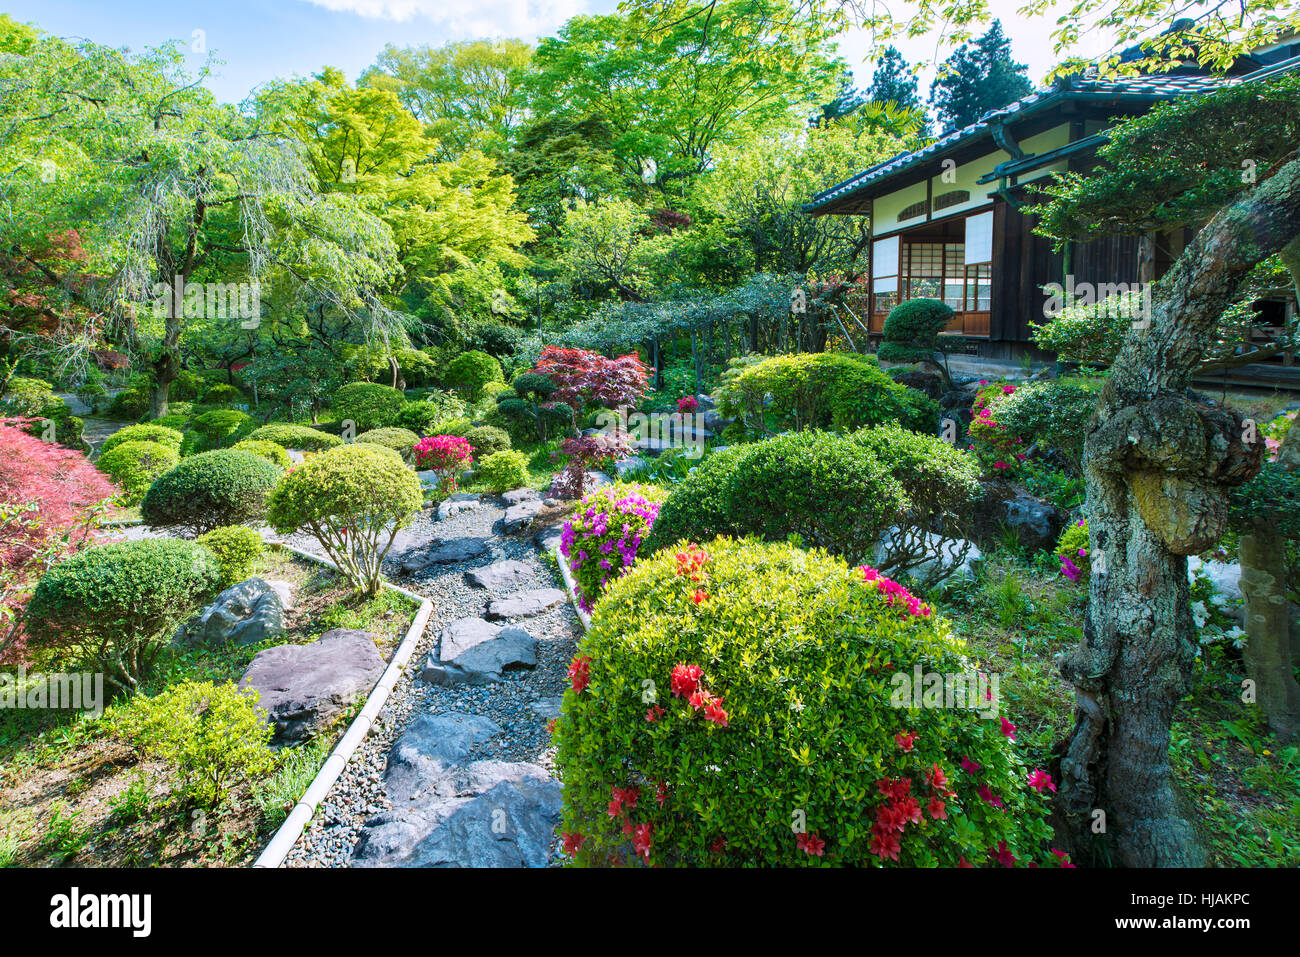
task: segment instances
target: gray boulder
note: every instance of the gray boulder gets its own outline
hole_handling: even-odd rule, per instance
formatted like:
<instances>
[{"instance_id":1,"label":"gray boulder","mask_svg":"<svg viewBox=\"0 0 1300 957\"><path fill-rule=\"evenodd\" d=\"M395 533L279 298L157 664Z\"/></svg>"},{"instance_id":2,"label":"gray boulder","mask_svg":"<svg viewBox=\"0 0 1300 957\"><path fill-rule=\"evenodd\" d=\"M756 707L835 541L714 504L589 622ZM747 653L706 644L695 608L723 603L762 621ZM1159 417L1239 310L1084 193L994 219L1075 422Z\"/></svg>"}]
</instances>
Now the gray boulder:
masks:
<instances>
[{"instance_id":1,"label":"gray boulder","mask_svg":"<svg viewBox=\"0 0 1300 957\"><path fill-rule=\"evenodd\" d=\"M563 528L563 523L558 523L541 529L534 537L534 542L540 550L545 552L556 549L560 546Z\"/></svg>"},{"instance_id":2,"label":"gray boulder","mask_svg":"<svg viewBox=\"0 0 1300 957\"><path fill-rule=\"evenodd\" d=\"M251 645L278 637L284 633L285 596L292 602L290 586L282 582L271 584L257 577L233 585L221 592L210 606L177 630L175 641L214 647L230 644Z\"/></svg>"},{"instance_id":3,"label":"gray boulder","mask_svg":"<svg viewBox=\"0 0 1300 957\"><path fill-rule=\"evenodd\" d=\"M537 662L537 640L522 628L496 625L478 618L462 618L446 626L439 637L439 649L428 656L421 674L422 680L435 685L471 684L478 685L500 682L507 671L533 669Z\"/></svg>"},{"instance_id":4,"label":"gray boulder","mask_svg":"<svg viewBox=\"0 0 1300 957\"><path fill-rule=\"evenodd\" d=\"M470 493L454 493L439 504L437 510L437 517L440 521L462 512L474 510L480 507L479 495Z\"/></svg>"},{"instance_id":5,"label":"gray boulder","mask_svg":"<svg viewBox=\"0 0 1300 957\"><path fill-rule=\"evenodd\" d=\"M389 798L396 803L434 795L436 783L446 778L448 769L461 763L475 746L500 733L501 727L486 717L457 713L446 713L437 715L422 715L407 728L394 744L389 756L384 778Z\"/></svg>"},{"instance_id":6,"label":"gray boulder","mask_svg":"<svg viewBox=\"0 0 1300 957\"><path fill-rule=\"evenodd\" d=\"M524 562L508 559L466 572L466 577L470 584L484 589L495 590L529 580L534 574L533 568Z\"/></svg>"},{"instance_id":7,"label":"gray boulder","mask_svg":"<svg viewBox=\"0 0 1300 957\"><path fill-rule=\"evenodd\" d=\"M384 670L385 663L368 632L336 628L308 645L281 645L258 653L239 682L239 689L253 688L260 694L258 706L266 710L275 732L273 744L287 744L309 739L335 717L372 689Z\"/></svg>"},{"instance_id":8,"label":"gray boulder","mask_svg":"<svg viewBox=\"0 0 1300 957\"><path fill-rule=\"evenodd\" d=\"M972 539L986 547L1000 540L1006 529L1013 533L1026 551L1048 550L1054 547L1069 518L1067 512L1010 483L997 480L981 481L984 493L973 509Z\"/></svg>"},{"instance_id":9,"label":"gray boulder","mask_svg":"<svg viewBox=\"0 0 1300 957\"><path fill-rule=\"evenodd\" d=\"M486 618L490 620L498 620L521 617L531 617L542 613L564 602L567 597L564 591L553 588L524 591L512 596L491 601L488 606Z\"/></svg>"},{"instance_id":10,"label":"gray boulder","mask_svg":"<svg viewBox=\"0 0 1300 957\"><path fill-rule=\"evenodd\" d=\"M530 488L519 488L502 493L501 498L507 507L517 505L523 502L531 500L535 500L539 498L537 490Z\"/></svg>"},{"instance_id":11,"label":"gray boulder","mask_svg":"<svg viewBox=\"0 0 1300 957\"><path fill-rule=\"evenodd\" d=\"M541 511L544 505L540 499L526 499L508 507L502 520L501 528L504 534L512 533L526 527Z\"/></svg>"},{"instance_id":12,"label":"gray boulder","mask_svg":"<svg viewBox=\"0 0 1300 957\"><path fill-rule=\"evenodd\" d=\"M489 551L490 545L485 538L470 537L450 540L430 539L420 545L413 545L394 555L391 551L388 560L400 566L402 573L414 574L436 565L468 561L479 558Z\"/></svg>"}]
</instances>

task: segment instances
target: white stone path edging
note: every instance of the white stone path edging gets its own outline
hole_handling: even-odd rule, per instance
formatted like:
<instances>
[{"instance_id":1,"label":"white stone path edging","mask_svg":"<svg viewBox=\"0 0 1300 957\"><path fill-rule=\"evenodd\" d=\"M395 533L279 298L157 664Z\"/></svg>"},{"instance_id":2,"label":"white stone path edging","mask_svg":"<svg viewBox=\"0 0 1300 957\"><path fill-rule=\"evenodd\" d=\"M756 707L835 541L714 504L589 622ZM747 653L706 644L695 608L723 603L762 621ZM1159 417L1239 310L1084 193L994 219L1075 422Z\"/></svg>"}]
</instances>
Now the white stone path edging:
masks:
<instances>
[{"instance_id":1,"label":"white stone path edging","mask_svg":"<svg viewBox=\"0 0 1300 957\"><path fill-rule=\"evenodd\" d=\"M571 602L583 628L584 632L589 631L591 626L591 619L589 614L581 608L578 602L578 592L577 585L565 556L564 556L557 545L552 551L560 569Z\"/></svg>"},{"instance_id":2,"label":"white stone path edging","mask_svg":"<svg viewBox=\"0 0 1300 957\"><path fill-rule=\"evenodd\" d=\"M413 622L381 677L369 694L365 706L333 749L313 780L281 826L253 865L260 868L277 868L281 866L320 804L344 770L351 757L366 737L419 643L433 610L433 605L430 600L398 586L383 581L382 586L420 602L420 607ZM302 558L337 568L328 558L312 554L283 543L277 543L279 547Z\"/></svg>"}]
</instances>

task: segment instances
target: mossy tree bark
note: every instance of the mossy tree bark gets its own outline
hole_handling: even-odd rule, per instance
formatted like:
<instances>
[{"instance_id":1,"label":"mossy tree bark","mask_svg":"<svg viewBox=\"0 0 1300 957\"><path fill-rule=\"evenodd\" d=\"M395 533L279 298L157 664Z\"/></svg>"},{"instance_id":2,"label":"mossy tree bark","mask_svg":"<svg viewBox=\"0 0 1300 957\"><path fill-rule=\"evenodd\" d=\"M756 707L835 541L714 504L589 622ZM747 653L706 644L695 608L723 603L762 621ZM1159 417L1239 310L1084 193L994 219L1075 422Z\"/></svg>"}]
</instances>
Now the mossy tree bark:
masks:
<instances>
[{"instance_id":1,"label":"mossy tree bark","mask_svg":"<svg viewBox=\"0 0 1300 957\"><path fill-rule=\"evenodd\" d=\"M1209 221L1162 281L1162 292L1145 327L1131 331L1099 396L1097 411L1089 424L1084 459L1094 573L1090 582L1090 605L1082 643L1061 661L1061 672L1076 688L1075 728L1062 747L1059 807L1076 851L1086 849L1104 811L1103 839L1110 861L1127 866L1194 866L1205 861L1199 840L1179 806L1168 758L1170 729L1177 702L1188 690L1196 649L1185 558L1217 542L1227 527L1227 489L1256 475L1263 462L1264 441L1248 443L1238 414L1188 398L1188 385L1211 340L1217 321L1249 269L1300 235L1300 161L1293 160Z\"/></svg>"}]
</instances>

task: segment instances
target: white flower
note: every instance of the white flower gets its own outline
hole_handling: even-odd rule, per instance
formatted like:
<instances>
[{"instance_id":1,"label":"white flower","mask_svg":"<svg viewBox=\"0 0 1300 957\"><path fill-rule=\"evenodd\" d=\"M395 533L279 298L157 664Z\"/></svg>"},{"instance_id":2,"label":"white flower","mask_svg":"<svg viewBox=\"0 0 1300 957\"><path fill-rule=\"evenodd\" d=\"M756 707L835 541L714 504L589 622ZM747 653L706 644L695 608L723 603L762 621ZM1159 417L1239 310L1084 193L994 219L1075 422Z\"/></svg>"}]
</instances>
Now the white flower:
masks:
<instances>
[{"instance_id":1,"label":"white flower","mask_svg":"<svg viewBox=\"0 0 1300 957\"><path fill-rule=\"evenodd\" d=\"M1208 611L1203 601L1196 601L1191 607L1195 623L1198 628L1203 628L1208 620Z\"/></svg>"}]
</instances>

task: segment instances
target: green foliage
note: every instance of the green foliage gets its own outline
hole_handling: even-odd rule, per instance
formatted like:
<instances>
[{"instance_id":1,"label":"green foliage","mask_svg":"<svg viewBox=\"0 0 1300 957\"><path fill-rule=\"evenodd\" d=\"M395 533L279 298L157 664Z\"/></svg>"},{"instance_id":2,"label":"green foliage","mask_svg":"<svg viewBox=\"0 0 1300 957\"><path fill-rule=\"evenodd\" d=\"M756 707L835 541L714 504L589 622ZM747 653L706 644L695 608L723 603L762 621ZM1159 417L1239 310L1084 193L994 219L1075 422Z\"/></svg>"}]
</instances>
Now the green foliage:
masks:
<instances>
[{"instance_id":1,"label":"green foliage","mask_svg":"<svg viewBox=\"0 0 1300 957\"><path fill-rule=\"evenodd\" d=\"M48 420L54 424L54 441L65 446L74 447L80 445L83 423L81 419L73 415L64 400L54 393L52 385L44 380L18 376L14 376L6 383L0 378L3 392L0 396L0 417L16 417ZM28 433L44 438L45 423L38 421L27 427Z\"/></svg>"},{"instance_id":2,"label":"green foliage","mask_svg":"<svg viewBox=\"0 0 1300 957\"><path fill-rule=\"evenodd\" d=\"M217 559L202 545L177 539L159 538L99 545L82 551L53 567L37 585L29 606L28 627L37 643L61 652L104 673L107 681L125 690L133 690L147 674L176 627L216 593L221 580Z\"/></svg>"},{"instance_id":3,"label":"green foliage","mask_svg":"<svg viewBox=\"0 0 1300 957\"><path fill-rule=\"evenodd\" d=\"M974 700L961 707L915 707L900 683L914 674L973 675L976 667L943 618L917 615L840 559L783 545L719 540L692 549L660 551L608 585L574 665L574 689L566 691L557 730L557 766L565 782L564 833L579 865L622 863L639 851L645 863L690 866L882 865L929 866L982 865L1001 849L1023 864L1054 860L1046 854L1048 800L1026 786L1027 770L996 718L982 717ZM871 820L914 806L916 810L878 835Z\"/></svg>"},{"instance_id":4,"label":"green foliage","mask_svg":"<svg viewBox=\"0 0 1300 957\"><path fill-rule=\"evenodd\" d=\"M1229 520L1234 528L1245 533L1258 529L1270 530L1293 542L1300 539L1300 510L1295 506L1300 500L1300 471L1286 469L1274 462L1268 462L1255 477L1243 484L1231 489L1229 501Z\"/></svg>"},{"instance_id":5,"label":"green foliage","mask_svg":"<svg viewBox=\"0 0 1300 957\"><path fill-rule=\"evenodd\" d=\"M986 114L1003 107L1032 92L1033 86L1026 75L1027 67L1012 60L1010 40L1004 34L999 20L995 19L987 32L975 41L963 44L943 65L930 88L930 104L938 118L944 133L949 133L973 124Z\"/></svg>"},{"instance_id":6,"label":"green foliage","mask_svg":"<svg viewBox=\"0 0 1300 957\"><path fill-rule=\"evenodd\" d=\"M357 435L355 441L359 443L369 443L379 445L397 452L406 462L411 460L413 447L420 437L416 432L403 428L382 428L368 431Z\"/></svg>"},{"instance_id":7,"label":"green foliage","mask_svg":"<svg viewBox=\"0 0 1300 957\"><path fill-rule=\"evenodd\" d=\"M275 443L283 448L314 452L336 447L343 444L341 438L310 427L283 423L271 423L253 430L246 438L251 441L267 441Z\"/></svg>"},{"instance_id":8,"label":"green foliage","mask_svg":"<svg viewBox=\"0 0 1300 957\"><path fill-rule=\"evenodd\" d=\"M157 442L149 441L126 441L117 444L99 457L96 464L99 469L111 477L123 490L122 503L133 506L141 500L155 479L177 465L180 457L175 449Z\"/></svg>"},{"instance_id":9,"label":"green foliage","mask_svg":"<svg viewBox=\"0 0 1300 957\"><path fill-rule=\"evenodd\" d=\"M140 750L145 756L165 763L172 775L173 798L180 803L213 810L223 805L238 785L259 780L274 771L278 763L270 746L272 730L265 720L265 711L257 707L258 692L251 690L240 691L234 683L184 681L151 698L138 695L111 716L111 731Z\"/></svg>"},{"instance_id":10,"label":"green foliage","mask_svg":"<svg viewBox=\"0 0 1300 957\"><path fill-rule=\"evenodd\" d=\"M494 426L486 425L473 427L464 436L470 444L474 457L479 459L511 448L511 437L505 430Z\"/></svg>"},{"instance_id":11,"label":"green foliage","mask_svg":"<svg viewBox=\"0 0 1300 957\"><path fill-rule=\"evenodd\" d=\"M753 534L770 541L782 541L794 533L810 546L821 547L854 560L869 559L879 535L902 515L908 503L902 484L854 438L833 433L809 431L785 434L756 444L735 447L707 456L698 468L674 488L661 508L647 544L654 551L683 538L699 541L719 535L743 536Z\"/></svg>"},{"instance_id":12,"label":"green foliage","mask_svg":"<svg viewBox=\"0 0 1300 957\"><path fill-rule=\"evenodd\" d=\"M488 353L476 350L470 350L459 355L451 361L444 377L445 383L463 393L471 402L477 401L483 396L484 388L489 382L504 382L504 376L500 363Z\"/></svg>"},{"instance_id":13,"label":"green foliage","mask_svg":"<svg viewBox=\"0 0 1300 957\"><path fill-rule=\"evenodd\" d=\"M1066 305L1045 321L1034 326L1031 338L1042 349L1054 353L1063 361L1093 366L1105 366L1113 362L1134 322L1141 315L1142 297L1141 292L1126 292L1118 295L1105 297L1097 301Z\"/></svg>"},{"instance_id":14,"label":"green foliage","mask_svg":"<svg viewBox=\"0 0 1300 957\"><path fill-rule=\"evenodd\" d=\"M452 393L438 390L431 390L419 400L408 401L403 407L397 418L397 426L411 430L421 436L431 434L430 427L439 420L464 416L466 411L466 404L460 397Z\"/></svg>"},{"instance_id":15,"label":"green foliage","mask_svg":"<svg viewBox=\"0 0 1300 957\"><path fill-rule=\"evenodd\" d=\"M354 444L323 452L287 474L270 497L267 519L279 534L287 534L304 528L318 539L327 554L356 588L369 596L377 593L380 586L380 567L397 531L407 524L423 503L423 490L417 476L391 451L367 445Z\"/></svg>"},{"instance_id":16,"label":"green foliage","mask_svg":"<svg viewBox=\"0 0 1300 957\"><path fill-rule=\"evenodd\" d=\"M198 534L224 526L258 521L265 515L267 497L283 473L281 469L251 452L223 449L203 453L183 459L176 467L156 479L142 501L141 510L144 520L153 526L177 528Z\"/></svg>"},{"instance_id":17,"label":"green foliage","mask_svg":"<svg viewBox=\"0 0 1300 957\"><path fill-rule=\"evenodd\" d=\"M339 420L353 422L358 433L395 425L406 402L404 395L399 391L388 386L364 382L354 382L343 386L336 391L331 402L331 409Z\"/></svg>"},{"instance_id":18,"label":"green foliage","mask_svg":"<svg viewBox=\"0 0 1300 957\"><path fill-rule=\"evenodd\" d=\"M282 469L287 469L292 465L292 461L286 449L277 443L267 440L246 439L233 444L232 449L239 451L246 451L263 458Z\"/></svg>"},{"instance_id":19,"label":"green foliage","mask_svg":"<svg viewBox=\"0 0 1300 957\"><path fill-rule=\"evenodd\" d=\"M1080 520L1067 526L1063 531L1054 550L1054 554L1061 562L1063 572L1071 566L1079 571L1073 580L1086 584L1090 577L1091 569L1090 546L1088 524L1087 520Z\"/></svg>"},{"instance_id":20,"label":"green foliage","mask_svg":"<svg viewBox=\"0 0 1300 957\"><path fill-rule=\"evenodd\" d=\"M244 393L237 387L226 383L220 383L209 388L203 396L203 404L214 406L231 405L241 403L245 401Z\"/></svg>"},{"instance_id":21,"label":"green foliage","mask_svg":"<svg viewBox=\"0 0 1300 957\"><path fill-rule=\"evenodd\" d=\"M264 549L262 538L256 531L246 526L236 525L218 528L197 537L194 541L207 548L216 556L221 570L221 587L225 588L251 578L254 568Z\"/></svg>"},{"instance_id":22,"label":"green foliage","mask_svg":"<svg viewBox=\"0 0 1300 957\"><path fill-rule=\"evenodd\" d=\"M242 438L249 430L252 419L247 413L230 409L219 409L206 412L192 420L190 427L205 439L208 447L220 447L231 443L236 438Z\"/></svg>"},{"instance_id":23,"label":"green foliage","mask_svg":"<svg viewBox=\"0 0 1300 957\"><path fill-rule=\"evenodd\" d=\"M1024 439L1027 445L1035 443L1064 457L1077 475L1081 468L1086 426L1096 407L1098 393L1104 379L1072 377L1042 382L1032 382L1018 386L1013 393L1000 397L990 407L995 417L1009 432Z\"/></svg>"},{"instance_id":24,"label":"green foliage","mask_svg":"<svg viewBox=\"0 0 1300 957\"><path fill-rule=\"evenodd\" d=\"M127 426L110 435L99 448L101 457L119 445L128 442L153 442L166 446L179 453L183 439L182 433L175 428L159 421L145 423Z\"/></svg>"},{"instance_id":25,"label":"green foliage","mask_svg":"<svg viewBox=\"0 0 1300 957\"><path fill-rule=\"evenodd\" d=\"M974 456L937 437L908 431L893 423L852 432L849 437L882 464L901 485L908 501L903 524L919 530L956 536L965 525L971 509L981 493L979 465Z\"/></svg>"},{"instance_id":26,"label":"green foliage","mask_svg":"<svg viewBox=\"0 0 1300 957\"><path fill-rule=\"evenodd\" d=\"M938 350L938 335L954 317L954 310L941 300L919 298L907 300L894 307L886 317L883 327L883 340L877 355L881 361L902 362L932 361Z\"/></svg>"},{"instance_id":27,"label":"green foliage","mask_svg":"<svg viewBox=\"0 0 1300 957\"><path fill-rule=\"evenodd\" d=\"M498 493L527 486L529 482L528 457L524 453L516 451L498 451L479 461L474 483L480 484L493 492Z\"/></svg>"}]
</instances>

